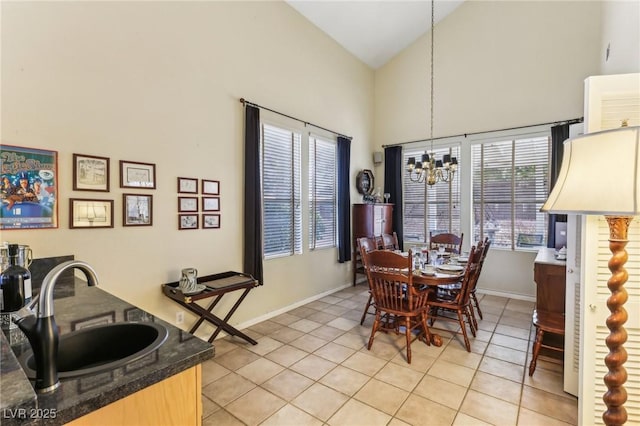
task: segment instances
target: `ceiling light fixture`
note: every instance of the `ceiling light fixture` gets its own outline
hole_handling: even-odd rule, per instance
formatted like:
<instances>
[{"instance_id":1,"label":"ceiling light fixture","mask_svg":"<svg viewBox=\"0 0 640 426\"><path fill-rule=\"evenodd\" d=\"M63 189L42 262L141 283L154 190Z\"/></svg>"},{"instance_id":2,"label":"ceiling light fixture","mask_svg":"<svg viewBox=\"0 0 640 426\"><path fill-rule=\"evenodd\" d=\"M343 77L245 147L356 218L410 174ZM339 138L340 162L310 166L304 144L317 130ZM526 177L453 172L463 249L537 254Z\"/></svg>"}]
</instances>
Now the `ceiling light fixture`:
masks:
<instances>
[{"instance_id":1,"label":"ceiling light fixture","mask_svg":"<svg viewBox=\"0 0 640 426\"><path fill-rule=\"evenodd\" d=\"M433 85L434 77L434 30L435 0L431 1L431 32L430 71L430 136L431 146L430 153L426 153L422 155L421 161L416 162L415 156L408 159L407 168L408 169L410 181L424 183L431 186L439 182L452 182L457 168L458 162L456 157L453 157L449 154L445 154L441 160L436 160L434 155L433 144L434 103L434 89Z\"/></svg>"}]
</instances>

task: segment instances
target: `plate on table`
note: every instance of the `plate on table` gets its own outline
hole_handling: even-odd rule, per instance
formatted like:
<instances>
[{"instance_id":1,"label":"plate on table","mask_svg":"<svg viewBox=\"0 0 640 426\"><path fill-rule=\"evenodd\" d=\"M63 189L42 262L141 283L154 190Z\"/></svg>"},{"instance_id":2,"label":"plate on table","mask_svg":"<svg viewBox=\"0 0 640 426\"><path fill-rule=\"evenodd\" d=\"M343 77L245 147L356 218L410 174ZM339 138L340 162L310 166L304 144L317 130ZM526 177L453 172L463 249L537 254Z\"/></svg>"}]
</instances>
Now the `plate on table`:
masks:
<instances>
[{"instance_id":1,"label":"plate on table","mask_svg":"<svg viewBox=\"0 0 640 426\"><path fill-rule=\"evenodd\" d=\"M452 265L444 264L446 265L442 265L438 266L438 270L445 272L454 273L462 272L465 268L463 266L457 265Z\"/></svg>"},{"instance_id":2,"label":"plate on table","mask_svg":"<svg viewBox=\"0 0 640 426\"><path fill-rule=\"evenodd\" d=\"M435 269L431 268L427 269L421 269L421 274L425 276L435 276L436 274L436 273Z\"/></svg>"},{"instance_id":3,"label":"plate on table","mask_svg":"<svg viewBox=\"0 0 640 426\"><path fill-rule=\"evenodd\" d=\"M468 261L468 256L459 256L456 260L460 263L467 263Z\"/></svg>"}]
</instances>

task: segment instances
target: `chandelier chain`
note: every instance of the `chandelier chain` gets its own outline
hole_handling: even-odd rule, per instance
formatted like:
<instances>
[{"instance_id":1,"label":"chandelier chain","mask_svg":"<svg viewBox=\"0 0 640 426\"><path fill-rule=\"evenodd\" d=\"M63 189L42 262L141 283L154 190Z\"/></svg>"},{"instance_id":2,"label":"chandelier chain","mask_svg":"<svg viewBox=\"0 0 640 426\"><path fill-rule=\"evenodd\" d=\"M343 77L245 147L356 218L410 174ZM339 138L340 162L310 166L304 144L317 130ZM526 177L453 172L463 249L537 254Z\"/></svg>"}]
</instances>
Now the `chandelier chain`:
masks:
<instances>
[{"instance_id":1,"label":"chandelier chain","mask_svg":"<svg viewBox=\"0 0 640 426\"><path fill-rule=\"evenodd\" d=\"M435 4L435 0L432 0L431 5L431 39L430 62L430 128L431 150L433 153L433 134L434 112L434 26Z\"/></svg>"}]
</instances>

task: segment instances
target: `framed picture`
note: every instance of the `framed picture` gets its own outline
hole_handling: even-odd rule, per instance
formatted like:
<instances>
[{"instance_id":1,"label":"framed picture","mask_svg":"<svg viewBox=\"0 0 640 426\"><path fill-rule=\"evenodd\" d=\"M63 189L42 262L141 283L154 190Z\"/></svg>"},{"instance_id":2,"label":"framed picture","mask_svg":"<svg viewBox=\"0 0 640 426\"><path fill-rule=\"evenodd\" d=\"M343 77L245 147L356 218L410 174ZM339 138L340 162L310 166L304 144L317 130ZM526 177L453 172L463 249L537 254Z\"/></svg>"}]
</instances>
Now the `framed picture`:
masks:
<instances>
[{"instance_id":1,"label":"framed picture","mask_svg":"<svg viewBox=\"0 0 640 426\"><path fill-rule=\"evenodd\" d=\"M219 181L213 180L208 180L202 179L202 194L207 195L219 195L220 193L220 185Z\"/></svg>"},{"instance_id":2,"label":"framed picture","mask_svg":"<svg viewBox=\"0 0 640 426\"><path fill-rule=\"evenodd\" d=\"M198 197L178 197L178 212L198 212Z\"/></svg>"},{"instance_id":3,"label":"framed picture","mask_svg":"<svg viewBox=\"0 0 640 426\"><path fill-rule=\"evenodd\" d=\"M220 201L219 197L202 197L202 210L205 211L220 211Z\"/></svg>"},{"instance_id":4,"label":"framed picture","mask_svg":"<svg viewBox=\"0 0 640 426\"><path fill-rule=\"evenodd\" d=\"M57 228L57 202L58 196L57 151L18 147L0 144L0 230L50 228Z\"/></svg>"},{"instance_id":5,"label":"framed picture","mask_svg":"<svg viewBox=\"0 0 640 426\"><path fill-rule=\"evenodd\" d=\"M202 214L202 225L203 229L207 229L220 228L220 214Z\"/></svg>"},{"instance_id":6,"label":"framed picture","mask_svg":"<svg viewBox=\"0 0 640 426\"><path fill-rule=\"evenodd\" d=\"M69 227L72 229L81 228L114 228L113 211L114 200L82 199L70 199L70 223Z\"/></svg>"},{"instance_id":7,"label":"framed picture","mask_svg":"<svg viewBox=\"0 0 640 426\"><path fill-rule=\"evenodd\" d=\"M120 187L124 188L129 187L137 188L154 189L156 188L155 164L126 161L120 160Z\"/></svg>"},{"instance_id":8,"label":"framed picture","mask_svg":"<svg viewBox=\"0 0 640 426\"><path fill-rule=\"evenodd\" d=\"M130 194L123 194L123 226L152 226L152 195Z\"/></svg>"},{"instance_id":9,"label":"framed picture","mask_svg":"<svg viewBox=\"0 0 640 426\"><path fill-rule=\"evenodd\" d=\"M198 194L198 180L194 178L190 178L178 177L178 193L187 193Z\"/></svg>"},{"instance_id":10,"label":"framed picture","mask_svg":"<svg viewBox=\"0 0 640 426\"><path fill-rule=\"evenodd\" d=\"M73 153L73 190L96 191L109 192L110 179L109 174L109 166L110 162L109 158L103 157L99 157L88 155Z\"/></svg>"},{"instance_id":11,"label":"framed picture","mask_svg":"<svg viewBox=\"0 0 640 426\"><path fill-rule=\"evenodd\" d=\"M71 331L73 331L93 326L114 323L115 321L115 311L110 311L97 315L84 318L79 320L73 321L70 323Z\"/></svg>"},{"instance_id":12,"label":"framed picture","mask_svg":"<svg viewBox=\"0 0 640 426\"><path fill-rule=\"evenodd\" d=\"M194 229L198 229L199 227L198 214L179 214L179 230Z\"/></svg>"}]
</instances>

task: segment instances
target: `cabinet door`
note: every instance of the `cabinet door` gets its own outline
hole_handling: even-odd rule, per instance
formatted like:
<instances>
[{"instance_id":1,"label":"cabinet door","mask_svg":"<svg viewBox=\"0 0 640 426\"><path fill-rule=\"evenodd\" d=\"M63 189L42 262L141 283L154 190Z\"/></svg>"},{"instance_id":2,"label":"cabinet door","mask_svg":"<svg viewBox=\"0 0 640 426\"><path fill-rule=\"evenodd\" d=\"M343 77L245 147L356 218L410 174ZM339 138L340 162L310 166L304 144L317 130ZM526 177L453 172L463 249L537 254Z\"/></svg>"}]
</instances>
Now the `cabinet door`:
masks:
<instances>
[{"instance_id":1,"label":"cabinet door","mask_svg":"<svg viewBox=\"0 0 640 426\"><path fill-rule=\"evenodd\" d=\"M389 234L392 233L392 205L374 205L374 235L380 235L383 233Z\"/></svg>"}]
</instances>

